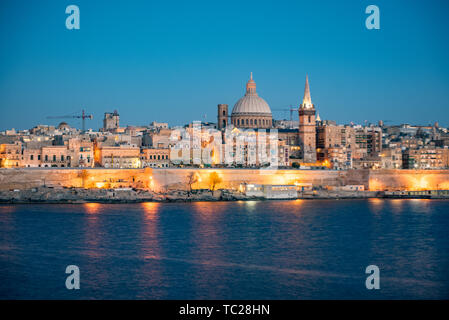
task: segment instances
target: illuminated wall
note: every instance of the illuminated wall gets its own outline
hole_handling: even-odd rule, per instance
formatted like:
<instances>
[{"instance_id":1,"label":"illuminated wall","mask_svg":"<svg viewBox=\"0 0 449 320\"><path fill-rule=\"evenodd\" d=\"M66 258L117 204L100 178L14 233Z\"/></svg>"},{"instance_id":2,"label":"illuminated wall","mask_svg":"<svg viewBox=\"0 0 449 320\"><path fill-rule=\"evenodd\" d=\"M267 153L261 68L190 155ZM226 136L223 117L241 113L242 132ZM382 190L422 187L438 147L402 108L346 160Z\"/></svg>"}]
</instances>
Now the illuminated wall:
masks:
<instances>
[{"instance_id":1,"label":"illuminated wall","mask_svg":"<svg viewBox=\"0 0 449 320\"><path fill-rule=\"evenodd\" d=\"M322 170L270 170L248 169L179 169L171 168L150 170L150 168L140 169L76 169L37 168L33 169L0 169L0 190L19 189L27 189L44 185L50 186L98 188L110 188L127 187L150 188L156 191L164 191L168 189L188 189L188 177L191 172L197 177L192 185L192 189L209 188L211 173L216 172L220 180L216 188L228 188L237 189L241 183L266 184L291 184L310 183L315 186L364 185L365 189L376 190L400 190L449 189L449 170L350 170L344 171Z\"/></svg>"},{"instance_id":2,"label":"illuminated wall","mask_svg":"<svg viewBox=\"0 0 449 320\"><path fill-rule=\"evenodd\" d=\"M449 170L371 170L369 177L369 186L370 190L426 190L449 189Z\"/></svg>"}]
</instances>

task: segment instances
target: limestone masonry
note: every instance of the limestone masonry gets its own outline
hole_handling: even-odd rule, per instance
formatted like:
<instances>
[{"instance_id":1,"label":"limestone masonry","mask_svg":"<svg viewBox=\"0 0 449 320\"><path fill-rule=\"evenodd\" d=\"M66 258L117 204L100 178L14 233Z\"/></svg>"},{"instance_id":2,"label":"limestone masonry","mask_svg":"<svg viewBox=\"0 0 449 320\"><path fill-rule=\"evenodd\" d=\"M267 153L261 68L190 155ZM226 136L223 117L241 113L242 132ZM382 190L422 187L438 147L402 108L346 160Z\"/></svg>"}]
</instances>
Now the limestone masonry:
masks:
<instances>
[{"instance_id":1,"label":"limestone masonry","mask_svg":"<svg viewBox=\"0 0 449 320\"><path fill-rule=\"evenodd\" d=\"M310 184L316 188L338 187L352 185L363 185L366 190L376 191L395 190L426 190L449 189L449 170L307 170L232 169L185 169L181 168L141 169L112 169L94 168L90 169L76 168L66 168L62 169L50 168L38 168L32 169L20 168L18 169L0 169L0 190L10 190L15 189L22 190L44 186L51 187L70 187L96 189L140 188L160 192L165 192L169 190L185 190L189 189L188 176L194 174L197 178L192 185L192 189L210 189L210 175L215 172L219 178L216 189L238 189L241 184L252 184L295 185Z\"/></svg>"}]
</instances>

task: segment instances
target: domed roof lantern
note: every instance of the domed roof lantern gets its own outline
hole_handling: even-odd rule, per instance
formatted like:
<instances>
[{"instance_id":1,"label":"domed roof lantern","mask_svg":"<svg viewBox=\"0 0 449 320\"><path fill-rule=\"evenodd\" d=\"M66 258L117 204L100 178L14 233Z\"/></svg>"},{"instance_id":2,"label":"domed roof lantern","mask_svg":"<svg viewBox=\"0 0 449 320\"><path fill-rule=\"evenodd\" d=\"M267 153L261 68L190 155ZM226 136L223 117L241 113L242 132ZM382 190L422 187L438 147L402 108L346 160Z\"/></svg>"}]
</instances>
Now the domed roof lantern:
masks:
<instances>
[{"instance_id":1,"label":"domed roof lantern","mask_svg":"<svg viewBox=\"0 0 449 320\"><path fill-rule=\"evenodd\" d=\"M255 95L257 95L256 90L256 84L254 80L253 79L253 75L251 71L250 75L250 79L247 83L246 88L246 94Z\"/></svg>"}]
</instances>

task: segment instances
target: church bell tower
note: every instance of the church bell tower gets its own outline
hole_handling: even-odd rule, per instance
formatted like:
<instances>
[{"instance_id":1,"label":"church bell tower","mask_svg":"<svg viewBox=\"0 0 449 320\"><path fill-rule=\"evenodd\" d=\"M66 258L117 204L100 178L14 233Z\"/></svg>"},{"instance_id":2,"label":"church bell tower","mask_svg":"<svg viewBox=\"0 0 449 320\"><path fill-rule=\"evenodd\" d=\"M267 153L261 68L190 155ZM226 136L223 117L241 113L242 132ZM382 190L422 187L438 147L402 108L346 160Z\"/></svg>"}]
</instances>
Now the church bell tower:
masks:
<instances>
[{"instance_id":1,"label":"church bell tower","mask_svg":"<svg viewBox=\"0 0 449 320\"><path fill-rule=\"evenodd\" d=\"M314 163L317 161L316 150L316 117L315 119L316 112L315 107L312 103L308 79L308 76L306 76L305 88L303 101L299 109L299 140L301 149L300 151L303 162L308 163Z\"/></svg>"}]
</instances>

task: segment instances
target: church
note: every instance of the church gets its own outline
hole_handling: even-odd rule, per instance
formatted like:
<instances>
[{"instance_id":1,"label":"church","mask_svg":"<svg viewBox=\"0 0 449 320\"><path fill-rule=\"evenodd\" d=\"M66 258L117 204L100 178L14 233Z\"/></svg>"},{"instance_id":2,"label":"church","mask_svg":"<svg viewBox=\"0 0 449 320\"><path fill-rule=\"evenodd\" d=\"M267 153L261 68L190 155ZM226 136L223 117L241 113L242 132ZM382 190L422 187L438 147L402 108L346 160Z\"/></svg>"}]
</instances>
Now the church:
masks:
<instances>
[{"instance_id":1,"label":"church","mask_svg":"<svg viewBox=\"0 0 449 320\"><path fill-rule=\"evenodd\" d=\"M228 104L219 104L217 108L217 129L224 131L228 125L240 129L268 129L275 128L272 113L270 107L266 101L256 93L256 83L251 72L250 78L246 85L246 94L236 102L229 116ZM308 76L306 76L305 86L303 99L298 109L299 117L299 129L278 129L279 139L291 146L293 150L299 150L297 158L298 162L307 163L316 163L317 159L316 148L316 110L311 98Z\"/></svg>"}]
</instances>

